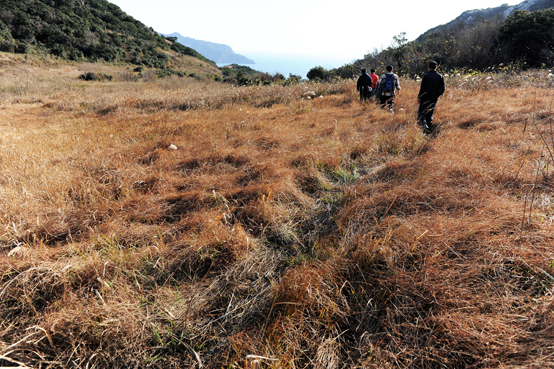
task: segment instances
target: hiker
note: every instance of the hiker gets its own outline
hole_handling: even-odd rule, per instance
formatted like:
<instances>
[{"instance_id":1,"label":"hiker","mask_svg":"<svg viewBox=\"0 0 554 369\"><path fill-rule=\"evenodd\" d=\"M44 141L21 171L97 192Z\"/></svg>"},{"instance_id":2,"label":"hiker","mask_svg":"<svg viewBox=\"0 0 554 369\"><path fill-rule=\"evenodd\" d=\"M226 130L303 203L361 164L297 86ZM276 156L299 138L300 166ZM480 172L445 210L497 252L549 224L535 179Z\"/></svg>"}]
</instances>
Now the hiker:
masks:
<instances>
[{"instance_id":1,"label":"hiker","mask_svg":"<svg viewBox=\"0 0 554 369\"><path fill-rule=\"evenodd\" d=\"M375 73L375 69L371 68L373 69L370 69L370 73L369 75L372 79L372 92L375 92L377 87L378 81L379 83L379 78ZM373 93L372 94L373 96Z\"/></svg>"},{"instance_id":2,"label":"hiker","mask_svg":"<svg viewBox=\"0 0 554 369\"><path fill-rule=\"evenodd\" d=\"M417 123L423 128L423 133L429 135L435 133L437 126L433 122L433 116L438 99L445 91L445 84L443 76L436 71L438 64L434 60L428 63L428 72L424 74L421 83L420 90L418 96L418 102L419 106L418 111L418 119Z\"/></svg>"},{"instance_id":3,"label":"hiker","mask_svg":"<svg viewBox=\"0 0 554 369\"><path fill-rule=\"evenodd\" d=\"M397 91L399 92L401 89L397 75L393 73L393 68L390 64L386 68L387 72L381 76L379 81L380 99L380 104L383 109L388 103L389 107L389 111L393 112L394 103L394 99Z\"/></svg>"},{"instance_id":4,"label":"hiker","mask_svg":"<svg viewBox=\"0 0 554 369\"><path fill-rule=\"evenodd\" d=\"M367 73L365 68L361 70L361 74L357 82L357 91L359 91L360 95L360 101L368 101L371 95L372 87L373 82L371 77Z\"/></svg>"}]
</instances>

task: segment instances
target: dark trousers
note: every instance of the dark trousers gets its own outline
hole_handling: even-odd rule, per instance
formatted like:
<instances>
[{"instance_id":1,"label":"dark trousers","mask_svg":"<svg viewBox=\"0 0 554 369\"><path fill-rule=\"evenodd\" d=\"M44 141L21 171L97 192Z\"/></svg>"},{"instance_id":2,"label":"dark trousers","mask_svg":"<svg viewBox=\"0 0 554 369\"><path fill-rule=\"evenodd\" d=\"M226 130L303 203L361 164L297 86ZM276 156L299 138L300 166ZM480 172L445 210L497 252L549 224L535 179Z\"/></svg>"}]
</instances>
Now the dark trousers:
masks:
<instances>
[{"instance_id":1,"label":"dark trousers","mask_svg":"<svg viewBox=\"0 0 554 369\"><path fill-rule=\"evenodd\" d=\"M360 89L360 100L363 101L368 101L371 97L371 90L369 86L362 86Z\"/></svg>"},{"instance_id":2,"label":"dark trousers","mask_svg":"<svg viewBox=\"0 0 554 369\"><path fill-rule=\"evenodd\" d=\"M382 108L385 108L385 105L388 104L390 109L392 110L394 106L394 96L385 96L381 95L380 98L380 104Z\"/></svg>"},{"instance_id":3,"label":"dark trousers","mask_svg":"<svg viewBox=\"0 0 554 369\"><path fill-rule=\"evenodd\" d=\"M423 129L423 133L428 135L436 133L436 125L433 124L433 116L436 106L437 100L429 100L425 101L421 101L419 106L418 113L418 123Z\"/></svg>"},{"instance_id":4,"label":"dark trousers","mask_svg":"<svg viewBox=\"0 0 554 369\"><path fill-rule=\"evenodd\" d=\"M419 106L418 113L418 123L423 124L421 123L425 123L429 126L433 126L433 116L435 109L437 101L438 100L428 100L426 101L421 101Z\"/></svg>"}]
</instances>

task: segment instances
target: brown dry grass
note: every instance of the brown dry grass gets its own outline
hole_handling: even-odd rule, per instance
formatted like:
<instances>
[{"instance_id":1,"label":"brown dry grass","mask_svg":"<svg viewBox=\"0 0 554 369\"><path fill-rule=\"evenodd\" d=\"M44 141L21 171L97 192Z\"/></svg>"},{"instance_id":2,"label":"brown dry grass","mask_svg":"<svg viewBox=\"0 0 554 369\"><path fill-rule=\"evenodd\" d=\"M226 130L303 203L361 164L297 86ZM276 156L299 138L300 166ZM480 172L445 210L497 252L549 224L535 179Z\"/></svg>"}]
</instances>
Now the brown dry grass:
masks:
<instances>
[{"instance_id":1,"label":"brown dry grass","mask_svg":"<svg viewBox=\"0 0 554 369\"><path fill-rule=\"evenodd\" d=\"M0 352L2 364L22 363L33 367L194 368L388 368L545 367L553 364L552 309L552 155L552 91L544 73L534 72L519 76L452 77L435 116L443 131L435 140L424 137L414 122L418 83L404 79L394 114L357 102L353 82L238 88L186 78L171 78L146 82L82 82L75 78L93 65L52 65L50 69L9 64L0 76L0 163Z\"/></svg>"}]
</instances>

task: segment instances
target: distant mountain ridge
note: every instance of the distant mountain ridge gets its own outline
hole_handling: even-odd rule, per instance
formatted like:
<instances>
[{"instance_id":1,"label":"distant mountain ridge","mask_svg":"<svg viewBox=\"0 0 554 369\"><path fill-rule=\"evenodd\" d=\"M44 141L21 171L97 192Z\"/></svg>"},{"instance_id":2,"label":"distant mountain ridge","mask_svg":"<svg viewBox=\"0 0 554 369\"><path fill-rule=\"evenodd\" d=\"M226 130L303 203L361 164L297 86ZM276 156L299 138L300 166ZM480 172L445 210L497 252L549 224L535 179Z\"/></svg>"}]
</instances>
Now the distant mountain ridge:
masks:
<instances>
[{"instance_id":1,"label":"distant mountain ridge","mask_svg":"<svg viewBox=\"0 0 554 369\"><path fill-rule=\"evenodd\" d=\"M178 42L186 47L190 47L211 60L221 64L255 64L254 61L240 54L236 54L230 46L206 41L198 40L188 37L183 36L176 32L169 34L165 34L165 36L176 37Z\"/></svg>"},{"instance_id":2,"label":"distant mountain ridge","mask_svg":"<svg viewBox=\"0 0 554 369\"><path fill-rule=\"evenodd\" d=\"M493 19L497 17L502 17L502 19L506 19L511 14L515 11L520 10L535 11L554 7L554 0L525 0L519 4L511 6L507 4L492 8L468 10L464 12L459 16L450 22L430 29L418 37L416 40L420 42L428 35L437 31L441 31L453 27L457 24L463 23L464 24L472 24L484 20Z\"/></svg>"}]
</instances>

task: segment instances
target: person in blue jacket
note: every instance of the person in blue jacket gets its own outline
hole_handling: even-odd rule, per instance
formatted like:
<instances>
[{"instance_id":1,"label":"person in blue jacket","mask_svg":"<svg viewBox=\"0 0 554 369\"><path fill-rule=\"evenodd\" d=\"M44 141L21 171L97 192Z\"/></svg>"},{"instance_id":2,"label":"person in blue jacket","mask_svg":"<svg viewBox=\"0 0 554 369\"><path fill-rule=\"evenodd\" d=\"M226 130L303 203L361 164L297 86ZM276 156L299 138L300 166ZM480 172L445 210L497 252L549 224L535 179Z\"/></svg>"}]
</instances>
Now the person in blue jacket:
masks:
<instances>
[{"instance_id":1,"label":"person in blue jacket","mask_svg":"<svg viewBox=\"0 0 554 369\"><path fill-rule=\"evenodd\" d=\"M399 82L398 76L393 73L393 66L389 64L386 68L386 73L381 76L378 85L378 93L380 96L380 105L383 109L388 104L390 112L393 112L395 96L401 89Z\"/></svg>"},{"instance_id":2,"label":"person in blue jacket","mask_svg":"<svg viewBox=\"0 0 554 369\"><path fill-rule=\"evenodd\" d=\"M423 133L429 135L435 133L437 127L433 122L433 116L439 97L443 95L445 91L445 86L444 77L436 71L438 65L436 61L431 61L428 65L428 72L424 75L422 79L419 93L417 98L419 106L418 113L418 123L423 129Z\"/></svg>"}]
</instances>

